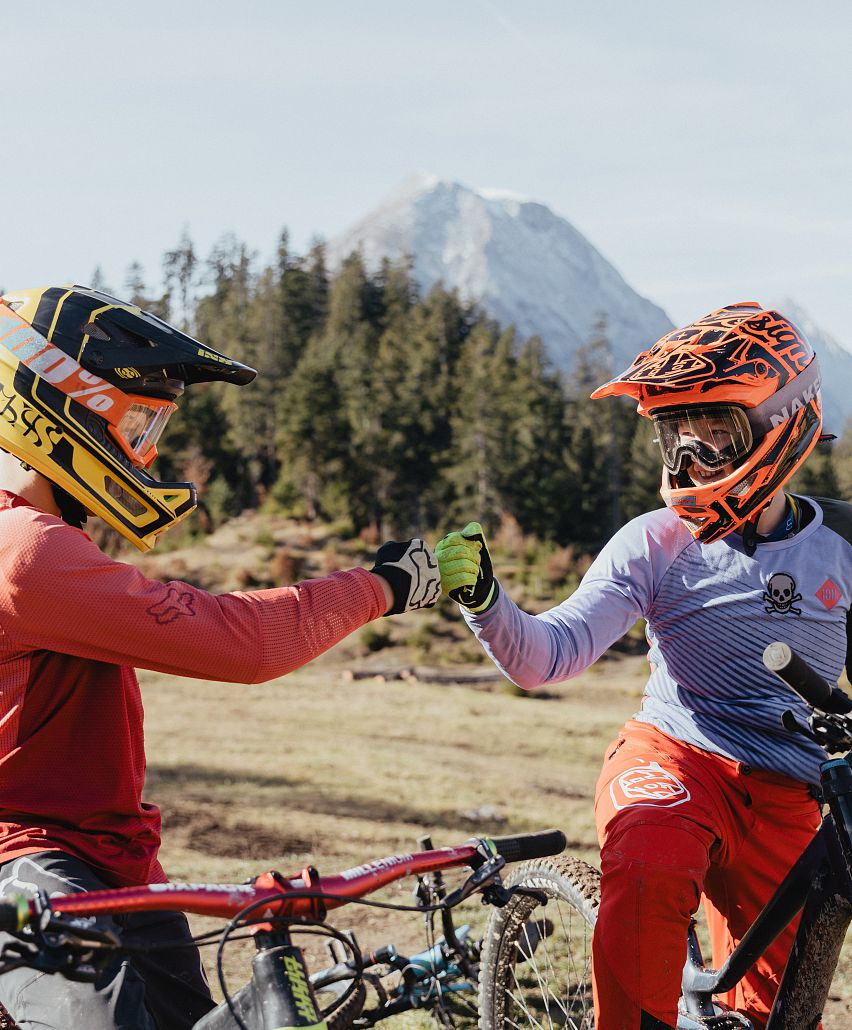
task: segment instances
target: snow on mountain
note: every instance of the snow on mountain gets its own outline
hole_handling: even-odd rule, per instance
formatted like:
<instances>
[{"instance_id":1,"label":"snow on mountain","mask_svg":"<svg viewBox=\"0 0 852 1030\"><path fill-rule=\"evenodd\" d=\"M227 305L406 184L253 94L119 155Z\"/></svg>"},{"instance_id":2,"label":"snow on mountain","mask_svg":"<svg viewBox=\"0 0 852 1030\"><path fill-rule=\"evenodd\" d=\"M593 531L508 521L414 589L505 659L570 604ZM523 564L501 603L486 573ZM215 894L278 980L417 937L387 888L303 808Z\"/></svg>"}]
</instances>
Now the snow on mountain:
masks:
<instances>
[{"instance_id":1,"label":"snow on mountain","mask_svg":"<svg viewBox=\"0 0 852 1030\"><path fill-rule=\"evenodd\" d=\"M626 367L637 351L673 327L663 310L635 292L608 261L566 220L543 205L506 191L473 189L429 176L418 176L403 183L382 205L328 244L329 263L335 268L352 252L360 249L368 269L375 271L383 258L412 257L414 278L424 292L439 281L477 303L503 324L514 324L523 337L540 334L555 366L570 371L575 348L588 341L600 316L605 315L616 368Z\"/></svg>"},{"instance_id":2,"label":"snow on mountain","mask_svg":"<svg viewBox=\"0 0 852 1030\"><path fill-rule=\"evenodd\" d=\"M794 322L796 326L804 332L817 354L821 368L824 423L826 431L841 435L852 412L852 353L831 335L819 327L807 312L791 299L785 298L777 305L778 309Z\"/></svg>"},{"instance_id":3,"label":"snow on mountain","mask_svg":"<svg viewBox=\"0 0 852 1030\"><path fill-rule=\"evenodd\" d=\"M522 337L540 334L555 366L570 373L576 348L588 341L600 316L604 314L613 351L614 372L626 367L637 353L674 327L663 309L636 293L613 267L567 220L557 215L545 205L502 189L473 190L460 184L421 174L404 182L380 206L328 244L329 265L337 268L350 253L359 249L369 270L375 273L383 258L411 257L414 278L424 292L438 282L458 290L462 298L475 301L504 325L514 324ZM850 413L852 390L852 353L824 331L793 301L783 300L776 306L800 326L812 342L821 360L826 427L840 434Z\"/></svg>"}]
</instances>

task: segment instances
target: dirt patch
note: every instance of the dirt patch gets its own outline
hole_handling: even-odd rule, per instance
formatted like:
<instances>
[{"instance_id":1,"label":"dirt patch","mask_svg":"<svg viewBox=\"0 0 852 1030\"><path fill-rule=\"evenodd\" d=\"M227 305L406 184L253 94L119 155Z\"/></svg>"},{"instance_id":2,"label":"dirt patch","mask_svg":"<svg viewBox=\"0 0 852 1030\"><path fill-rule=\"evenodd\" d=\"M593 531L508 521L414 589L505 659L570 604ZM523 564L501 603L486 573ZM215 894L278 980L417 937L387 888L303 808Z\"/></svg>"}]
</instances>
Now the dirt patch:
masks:
<instances>
[{"instance_id":1,"label":"dirt patch","mask_svg":"<svg viewBox=\"0 0 852 1030\"><path fill-rule=\"evenodd\" d=\"M272 830L259 824L246 821L212 816L189 805L176 805L168 808L164 814L164 831L170 840L208 856L263 862L280 856L309 854L323 847L317 837Z\"/></svg>"},{"instance_id":2,"label":"dirt patch","mask_svg":"<svg viewBox=\"0 0 852 1030\"><path fill-rule=\"evenodd\" d=\"M190 847L205 854L226 858L235 857L261 861L272 855L298 854L310 852L315 848L316 842L306 838L284 836L266 830L260 826L244 822L222 823L212 819L200 819L189 831L187 841Z\"/></svg>"}]
</instances>

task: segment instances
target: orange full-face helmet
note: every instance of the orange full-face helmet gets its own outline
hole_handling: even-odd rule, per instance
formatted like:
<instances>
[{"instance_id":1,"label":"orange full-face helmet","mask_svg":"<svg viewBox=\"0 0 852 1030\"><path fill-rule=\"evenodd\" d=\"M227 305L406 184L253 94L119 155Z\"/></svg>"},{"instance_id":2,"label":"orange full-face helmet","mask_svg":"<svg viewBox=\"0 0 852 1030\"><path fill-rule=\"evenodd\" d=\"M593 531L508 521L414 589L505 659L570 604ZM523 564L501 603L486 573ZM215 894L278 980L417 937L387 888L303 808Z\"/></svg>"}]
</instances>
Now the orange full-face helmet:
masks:
<instances>
[{"instance_id":1,"label":"orange full-face helmet","mask_svg":"<svg viewBox=\"0 0 852 1030\"><path fill-rule=\"evenodd\" d=\"M820 379L818 361L805 335L780 313L763 309L757 302L744 302L727 306L683 328L668 333L646 351L641 352L627 370L592 393L593 398L624 394L636 398L639 413L654 420L664 460L661 494L665 502L684 521L696 539L709 544L754 519L804 461L819 439L821 427ZM696 484L685 469L691 461L708 472L707 481Z\"/></svg>"}]
</instances>

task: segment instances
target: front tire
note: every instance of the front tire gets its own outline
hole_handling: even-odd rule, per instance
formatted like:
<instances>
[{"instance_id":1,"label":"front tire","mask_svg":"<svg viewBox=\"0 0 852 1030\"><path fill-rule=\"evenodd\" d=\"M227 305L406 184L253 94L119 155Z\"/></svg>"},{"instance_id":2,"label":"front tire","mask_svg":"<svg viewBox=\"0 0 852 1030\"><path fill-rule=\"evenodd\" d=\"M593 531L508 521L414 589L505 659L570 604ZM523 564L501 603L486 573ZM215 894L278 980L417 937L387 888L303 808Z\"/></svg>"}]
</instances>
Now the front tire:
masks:
<instances>
[{"instance_id":1,"label":"front tire","mask_svg":"<svg viewBox=\"0 0 852 1030\"><path fill-rule=\"evenodd\" d=\"M485 934L480 971L480 1030L551 1030L556 1027L572 1030L590 1030L594 1027L591 967L591 941L600 899L600 872L586 862L568 857L532 861L518 868L505 882L506 888L521 887L546 896L546 904L532 894L516 893L505 907L493 909Z\"/></svg>"}]
</instances>

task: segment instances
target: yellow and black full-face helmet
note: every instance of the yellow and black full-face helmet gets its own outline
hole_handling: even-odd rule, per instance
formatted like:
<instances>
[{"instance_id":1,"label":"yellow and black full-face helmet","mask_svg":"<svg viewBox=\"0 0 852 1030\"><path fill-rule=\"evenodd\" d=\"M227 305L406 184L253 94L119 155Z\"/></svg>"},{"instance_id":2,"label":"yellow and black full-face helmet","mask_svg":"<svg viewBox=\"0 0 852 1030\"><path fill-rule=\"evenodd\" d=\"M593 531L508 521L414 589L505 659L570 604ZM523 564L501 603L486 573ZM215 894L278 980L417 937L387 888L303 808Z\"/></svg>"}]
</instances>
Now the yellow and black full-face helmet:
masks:
<instances>
[{"instance_id":1,"label":"yellow and black full-face helmet","mask_svg":"<svg viewBox=\"0 0 852 1030\"><path fill-rule=\"evenodd\" d=\"M152 547L158 535L190 513L197 506L193 483L161 483L147 471L157 455L156 444L186 385L217 380L243 385L255 379L255 370L204 345L142 309L81 285L11 291L0 297L0 447L29 465L145 551Z\"/></svg>"}]
</instances>

